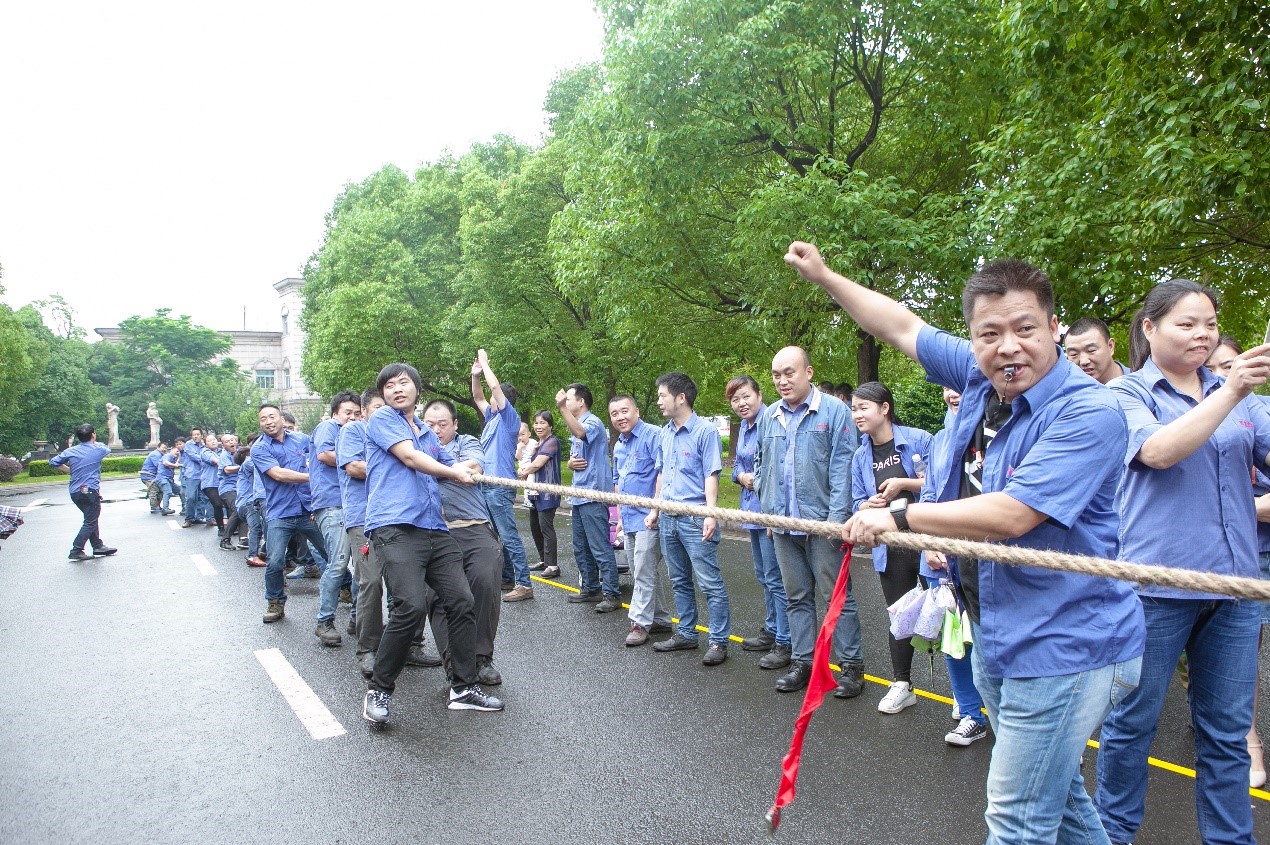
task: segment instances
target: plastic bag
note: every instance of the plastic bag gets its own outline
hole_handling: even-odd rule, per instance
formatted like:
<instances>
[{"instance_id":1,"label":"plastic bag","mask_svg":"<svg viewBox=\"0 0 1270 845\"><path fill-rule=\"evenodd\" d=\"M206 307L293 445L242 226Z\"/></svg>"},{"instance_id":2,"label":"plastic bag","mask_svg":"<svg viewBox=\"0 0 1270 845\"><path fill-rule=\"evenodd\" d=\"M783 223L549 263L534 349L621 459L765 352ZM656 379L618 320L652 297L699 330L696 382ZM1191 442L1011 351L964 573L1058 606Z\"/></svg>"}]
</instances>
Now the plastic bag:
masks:
<instances>
[{"instance_id":1,"label":"plastic bag","mask_svg":"<svg viewBox=\"0 0 1270 845\"><path fill-rule=\"evenodd\" d=\"M893 604L888 607L891 634L898 640L910 639L915 633L916 624L922 608L927 590L920 586L916 586Z\"/></svg>"},{"instance_id":2,"label":"plastic bag","mask_svg":"<svg viewBox=\"0 0 1270 845\"><path fill-rule=\"evenodd\" d=\"M962 659L965 655L965 639L962 633L961 614L955 611L946 611L943 626L940 650L945 654L955 659Z\"/></svg>"},{"instance_id":3,"label":"plastic bag","mask_svg":"<svg viewBox=\"0 0 1270 845\"><path fill-rule=\"evenodd\" d=\"M931 640L938 640L941 635L944 617L947 612L940 602L938 595L940 589L926 591L913 631L915 635Z\"/></svg>"}]
</instances>

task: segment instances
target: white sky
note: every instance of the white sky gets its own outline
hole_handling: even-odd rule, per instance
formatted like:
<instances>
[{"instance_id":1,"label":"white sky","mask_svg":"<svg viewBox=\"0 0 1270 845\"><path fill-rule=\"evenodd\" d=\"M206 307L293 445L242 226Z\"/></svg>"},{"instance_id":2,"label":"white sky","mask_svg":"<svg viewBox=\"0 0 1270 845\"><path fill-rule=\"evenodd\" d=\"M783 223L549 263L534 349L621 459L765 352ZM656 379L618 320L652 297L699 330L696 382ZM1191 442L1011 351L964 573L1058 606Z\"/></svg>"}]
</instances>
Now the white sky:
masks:
<instances>
[{"instance_id":1,"label":"white sky","mask_svg":"<svg viewBox=\"0 0 1270 845\"><path fill-rule=\"evenodd\" d=\"M13 2L0 6L0 260L4 302L13 307L59 292L75 307L78 324L90 329L165 306L215 330L242 329L245 304L248 329L279 330L277 299L271 283L295 275L321 242L324 216L342 188L391 163L407 170L503 132L536 144L545 130L542 100L558 71L600 58L602 25L589 0L500 0L464 3L393 0L346 3L231 0L207 5L166 2Z\"/></svg>"}]
</instances>

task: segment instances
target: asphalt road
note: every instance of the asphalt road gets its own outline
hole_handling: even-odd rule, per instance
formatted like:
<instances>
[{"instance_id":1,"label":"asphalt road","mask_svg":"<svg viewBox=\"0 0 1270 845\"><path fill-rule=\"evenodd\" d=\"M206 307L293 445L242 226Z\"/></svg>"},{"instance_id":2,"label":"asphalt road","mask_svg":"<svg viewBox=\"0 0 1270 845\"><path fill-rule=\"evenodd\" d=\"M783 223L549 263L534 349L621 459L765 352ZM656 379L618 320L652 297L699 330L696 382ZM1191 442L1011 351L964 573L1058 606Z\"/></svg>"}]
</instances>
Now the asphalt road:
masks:
<instances>
[{"instance_id":1,"label":"asphalt road","mask_svg":"<svg viewBox=\"0 0 1270 845\"><path fill-rule=\"evenodd\" d=\"M364 683L353 664L353 647L323 648L313 634L317 581L292 582L285 622L263 626L262 570L246 568L240 554L219 551L210 528L177 529L173 520L149 515L136 481L109 481L104 487L103 538L121 552L89 563L70 563L65 556L80 519L63 486L5 499L11 506L46 499L0 552L0 571L14 589L0 619L0 843L586 843L742 843L767 841L763 815L772 802L800 696L775 693L772 674L734 644L725 665L709 670L698 663L704 651L664 654L624 647L625 617L565 603L566 590L539 582L535 600L504 606L496 656L507 710L497 715L447 711L441 670L408 668L399 682L390 730L372 734L359 718ZM983 786L992 740L962 750L942 743L952 724L949 705L928 697L897 716L877 713L888 668L882 595L865 559L854 582L864 621L869 688L852 702L828 698L809 731L796 803L787 809L777 840L949 845L984 841ZM1197 842L1191 777L1153 767L1147 821L1138 843ZM746 542L729 538L719 550L739 636L758 630L762 606ZM275 649L330 716L328 738L314 739L263 666ZM1184 768L1194 763L1181 688L1172 690L1153 756ZM944 668L918 657L913 681L934 696L950 695ZM1259 836L1270 839L1270 794L1252 797ZM567 548L562 548L566 580L577 575ZM340 606L336 626L347 625L347 606Z\"/></svg>"}]
</instances>

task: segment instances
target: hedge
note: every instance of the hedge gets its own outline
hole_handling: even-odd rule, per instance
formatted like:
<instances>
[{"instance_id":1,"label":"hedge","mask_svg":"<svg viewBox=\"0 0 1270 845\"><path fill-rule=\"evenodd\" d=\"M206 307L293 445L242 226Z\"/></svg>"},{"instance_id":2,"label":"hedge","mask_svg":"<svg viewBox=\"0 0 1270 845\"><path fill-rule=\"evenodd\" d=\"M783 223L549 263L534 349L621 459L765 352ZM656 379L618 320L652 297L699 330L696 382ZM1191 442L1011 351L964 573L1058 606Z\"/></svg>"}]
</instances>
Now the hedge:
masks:
<instances>
[{"instance_id":1,"label":"hedge","mask_svg":"<svg viewBox=\"0 0 1270 845\"><path fill-rule=\"evenodd\" d=\"M103 460L101 470L106 473L131 472L139 472L146 458L137 456L107 458ZM49 466L48 460L30 461L27 468L31 478L50 477L59 474L57 470Z\"/></svg>"}]
</instances>

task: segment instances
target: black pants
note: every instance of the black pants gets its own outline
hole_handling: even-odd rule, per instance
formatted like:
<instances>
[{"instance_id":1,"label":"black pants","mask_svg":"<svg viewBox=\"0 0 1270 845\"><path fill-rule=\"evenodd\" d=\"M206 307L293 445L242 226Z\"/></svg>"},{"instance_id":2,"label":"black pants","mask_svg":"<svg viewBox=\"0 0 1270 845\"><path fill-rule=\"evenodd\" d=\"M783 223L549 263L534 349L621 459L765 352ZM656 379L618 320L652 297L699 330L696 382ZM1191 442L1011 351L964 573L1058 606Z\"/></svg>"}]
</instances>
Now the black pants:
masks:
<instances>
[{"instance_id":1,"label":"black pants","mask_svg":"<svg viewBox=\"0 0 1270 845\"><path fill-rule=\"evenodd\" d=\"M879 573L885 603L889 606L900 599L905 593L917 586L920 564L920 553L916 550L888 547L886 571ZM888 633L891 661L895 680L910 682L914 650L910 639L898 640Z\"/></svg>"},{"instance_id":2,"label":"black pants","mask_svg":"<svg viewBox=\"0 0 1270 845\"><path fill-rule=\"evenodd\" d=\"M503 562L501 546L493 527L489 522L450 530L462 553L464 572L473 595L476 626L475 653L478 657L492 658L502 605L501 577ZM430 612L430 621L438 650L443 656L449 649L449 628L445 610L438 599Z\"/></svg>"},{"instance_id":3,"label":"black pants","mask_svg":"<svg viewBox=\"0 0 1270 845\"><path fill-rule=\"evenodd\" d=\"M236 501L236 491L231 491L221 495L222 504L229 517L222 532L222 538L232 538L236 532L240 529L244 521L243 517L239 513Z\"/></svg>"},{"instance_id":4,"label":"black pants","mask_svg":"<svg viewBox=\"0 0 1270 845\"><path fill-rule=\"evenodd\" d=\"M529 523L533 540L541 561L547 565L553 567L557 566L557 537L554 525L554 520L557 509L553 508L540 511L531 505L529 509Z\"/></svg>"},{"instance_id":5,"label":"black pants","mask_svg":"<svg viewBox=\"0 0 1270 845\"><path fill-rule=\"evenodd\" d=\"M435 592L446 613L454 688L464 688L477 682L477 666L475 648L476 625L473 595L464 571L463 555L455 539L446 531L425 530L406 525L390 525L373 530L369 540L382 568L383 578L390 600L390 615L379 644L370 688L392 694L396 679L404 665L413 638L428 608L427 587Z\"/></svg>"},{"instance_id":6,"label":"black pants","mask_svg":"<svg viewBox=\"0 0 1270 845\"><path fill-rule=\"evenodd\" d=\"M216 487L204 488L202 491L212 505L215 521L218 528L218 532L223 534L225 523L225 505Z\"/></svg>"},{"instance_id":7,"label":"black pants","mask_svg":"<svg viewBox=\"0 0 1270 845\"><path fill-rule=\"evenodd\" d=\"M104 544L100 538L99 529L99 521L101 509L101 497L98 489L80 488L71 493L72 502L83 512L83 523L72 544L71 551L83 551L86 543L90 543L93 549L101 548Z\"/></svg>"}]
</instances>

